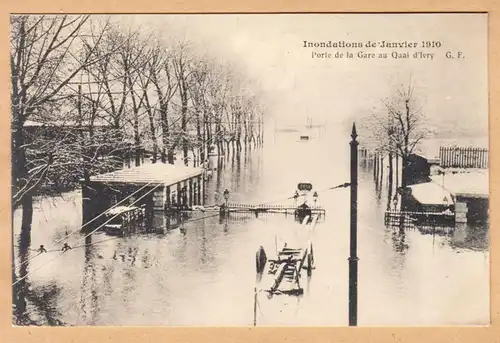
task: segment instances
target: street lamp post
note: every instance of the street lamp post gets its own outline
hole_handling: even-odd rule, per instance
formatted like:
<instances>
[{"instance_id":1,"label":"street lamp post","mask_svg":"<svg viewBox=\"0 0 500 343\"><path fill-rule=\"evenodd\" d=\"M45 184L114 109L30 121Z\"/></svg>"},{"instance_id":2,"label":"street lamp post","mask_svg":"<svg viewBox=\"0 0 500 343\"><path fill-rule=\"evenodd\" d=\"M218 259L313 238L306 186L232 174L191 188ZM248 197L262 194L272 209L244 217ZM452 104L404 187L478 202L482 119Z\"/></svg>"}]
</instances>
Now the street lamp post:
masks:
<instances>
[{"instance_id":1,"label":"street lamp post","mask_svg":"<svg viewBox=\"0 0 500 343\"><path fill-rule=\"evenodd\" d=\"M351 217L350 228L350 247L349 268L349 326L357 326L357 294L358 272L357 241L357 203L358 155L358 144L355 124L353 122L350 146L351 165L350 170L351 170L350 195L351 199L350 212Z\"/></svg>"},{"instance_id":2,"label":"street lamp post","mask_svg":"<svg viewBox=\"0 0 500 343\"><path fill-rule=\"evenodd\" d=\"M223 196L225 200L225 205L227 209L228 204L228 201L230 193L228 189L225 189L224 193L223 191Z\"/></svg>"},{"instance_id":3,"label":"street lamp post","mask_svg":"<svg viewBox=\"0 0 500 343\"><path fill-rule=\"evenodd\" d=\"M223 195L225 202L223 206L223 208L221 208L220 215L221 213L221 217L225 217L229 212L228 207L228 202L230 194L229 190L227 189L225 189L223 193Z\"/></svg>"}]
</instances>

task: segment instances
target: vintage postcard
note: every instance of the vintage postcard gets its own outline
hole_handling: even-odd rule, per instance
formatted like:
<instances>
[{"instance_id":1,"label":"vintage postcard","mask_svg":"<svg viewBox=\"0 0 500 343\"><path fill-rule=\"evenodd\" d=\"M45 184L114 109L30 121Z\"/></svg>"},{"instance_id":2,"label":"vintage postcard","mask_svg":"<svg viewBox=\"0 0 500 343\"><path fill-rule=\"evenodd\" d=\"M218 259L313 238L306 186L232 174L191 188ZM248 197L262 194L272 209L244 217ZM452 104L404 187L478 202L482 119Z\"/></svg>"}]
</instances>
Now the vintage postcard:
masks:
<instances>
[{"instance_id":1,"label":"vintage postcard","mask_svg":"<svg viewBox=\"0 0 500 343\"><path fill-rule=\"evenodd\" d=\"M489 190L487 14L358 14L10 15L10 68L12 195L12 325L17 326L401 326L488 325L490 321Z\"/></svg>"}]
</instances>

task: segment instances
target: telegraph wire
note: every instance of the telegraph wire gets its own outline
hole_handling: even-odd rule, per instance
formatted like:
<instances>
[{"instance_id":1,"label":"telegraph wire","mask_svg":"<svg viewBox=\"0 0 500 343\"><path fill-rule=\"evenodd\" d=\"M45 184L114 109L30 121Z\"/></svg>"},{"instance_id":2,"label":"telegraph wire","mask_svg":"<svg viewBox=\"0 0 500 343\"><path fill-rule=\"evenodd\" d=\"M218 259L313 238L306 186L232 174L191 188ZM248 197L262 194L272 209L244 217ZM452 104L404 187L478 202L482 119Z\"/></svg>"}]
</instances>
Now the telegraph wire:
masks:
<instances>
[{"instance_id":1,"label":"telegraph wire","mask_svg":"<svg viewBox=\"0 0 500 343\"><path fill-rule=\"evenodd\" d=\"M107 209L103 212L89 221L84 224L79 228L66 235L62 238L58 240L54 243L51 245L54 247L59 244L63 241L66 240L71 236L80 231L89 224L96 220L102 216L110 212L111 210L124 202L142 190L146 187L152 183L150 182L142 187L138 190L123 199L119 202ZM19 267L31 261L44 252L39 252L40 253L24 261L19 264ZM59 251L57 250L50 250L53 251ZM13 267L14 270L17 267ZM36 251L38 252L38 250L34 250ZM20 246L15 246L18 247Z\"/></svg>"},{"instance_id":2,"label":"telegraph wire","mask_svg":"<svg viewBox=\"0 0 500 343\"><path fill-rule=\"evenodd\" d=\"M41 269L46 265L53 261L60 256L61 256L65 253L60 250L50 250L46 252L58 252L56 251L62 252L58 255L57 255L39 268L32 271L28 273L24 276L16 281L11 285L13 286L27 277L32 274ZM87 244L77 245L71 248L74 249L89 246L102 243L108 241L115 240L121 237L115 237L108 239L103 240L93 243ZM179 223L179 227L185 224L213 217L220 215L218 214L214 214L206 216L185 221L181 221L181 223ZM85 239L113 219L118 215L115 216L100 226L99 227L82 238L80 241ZM150 192L160 185L160 184L150 191ZM148 193L143 196L145 196L150 193Z\"/></svg>"},{"instance_id":3,"label":"telegraph wire","mask_svg":"<svg viewBox=\"0 0 500 343\"><path fill-rule=\"evenodd\" d=\"M62 255L66 251L63 251L53 259L49 261L43 265L39 268L32 271L28 273L24 276L16 281L11 285L13 286L26 278L30 275L39 270L53 261L58 257ZM102 224L78 241L78 243L85 239L100 229L105 225L120 215L119 213L114 216ZM132 206L141 200L161 185L163 184L161 182L154 187L146 193L131 204L130 206ZM40 255L35 255L38 256Z\"/></svg>"}]
</instances>

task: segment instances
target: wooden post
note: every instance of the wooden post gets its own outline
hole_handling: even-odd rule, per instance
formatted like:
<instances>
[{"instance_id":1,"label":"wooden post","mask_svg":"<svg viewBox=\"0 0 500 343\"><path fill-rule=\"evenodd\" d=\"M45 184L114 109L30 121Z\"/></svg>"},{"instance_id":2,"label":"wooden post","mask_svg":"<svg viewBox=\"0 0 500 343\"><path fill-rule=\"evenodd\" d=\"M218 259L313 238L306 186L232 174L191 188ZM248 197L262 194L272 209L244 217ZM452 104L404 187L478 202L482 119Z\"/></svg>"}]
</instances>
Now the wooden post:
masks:
<instances>
[{"instance_id":1,"label":"wooden post","mask_svg":"<svg viewBox=\"0 0 500 343\"><path fill-rule=\"evenodd\" d=\"M91 186L86 183L82 183L82 225L84 225L88 222L94 218L95 214L94 206L95 206L94 202L96 201L95 199L94 192ZM87 227L86 230L88 229Z\"/></svg>"},{"instance_id":2,"label":"wooden post","mask_svg":"<svg viewBox=\"0 0 500 343\"><path fill-rule=\"evenodd\" d=\"M395 162L396 168L396 186L395 188L397 193L397 189L399 188L399 156L397 152L396 154L396 158Z\"/></svg>"},{"instance_id":3,"label":"wooden post","mask_svg":"<svg viewBox=\"0 0 500 343\"><path fill-rule=\"evenodd\" d=\"M181 182L178 182L177 185L177 207L179 208L181 204L182 199L181 196L182 198L181 189Z\"/></svg>"},{"instance_id":4,"label":"wooden post","mask_svg":"<svg viewBox=\"0 0 500 343\"><path fill-rule=\"evenodd\" d=\"M352 139L350 143L351 151L351 180L350 185L351 189L351 197L350 214L351 218L350 227L350 247L349 268L349 326L357 326L357 296L358 268L357 245L357 197L358 161L357 150L358 144L355 124L353 122L351 137Z\"/></svg>"},{"instance_id":5,"label":"wooden post","mask_svg":"<svg viewBox=\"0 0 500 343\"><path fill-rule=\"evenodd\" d=\"M193 197L194 199L193 192L193 180L191 177L189 180L189 206L192 207L193 205Z\"/></svg>"},{"instance_id":6,"label":"wooden post","mask_svg":"<svg viewBox=\"0 0 500 343\"><path fill-rule=\"evenodd\" d=\"M198 188L198 184L197 180L193 180L193 189L192 193L193 195L193 205L199 205L198 200L198 194L199 190Z\"/></svg>"},{"instance_id":7,"label":"wooden post","mask_svg":"<svg viewBox=\"0 0 500 343\"><path fill-rule=\"evenodd\" d=\"M198 205L202 205L201 199L202 187L201 180L201 176L200 174L197 178L197 185L198 183L197 190L197 201Z\"/></svg>"},{"instance_id":8,"label":"wooden post","mask_svg":"<svg viewBox=\"0 0 500 343\"><path fill-rule=\"evenodd\" d=\"M167 186L166 189L166 208L169 209L170 209L171 203L171 195L170 186Z\"/></svg>"},{"instance_id":9,"label":"wooden post","mask_svg":"<svg viewBox=\"0 0 500 343\"><path fill-rule=\"evenodd\" d=\"M254 287L254 319L253 323L255 327L256 326L257 318L257 289L258 288Z\"/></svg>"},{"instance_id":10,"label":"wooden post","mask_svg":"<svg viewBox=\"0 0 500 343\"><path fill-rule=\"evenodd\" d=\"M383 178L384 166L383 161L384 163L384 158L382 154L381 153L380 160L380 178L379 183L380 181L380 186L382 187Z\"/></svg>"},{"instance_id":11,"label":"wooden post","mask_svg":"<svg viewBox=\"0 0 500 343\"><path fill-rule=\"evenodd\" d=\"M377 170L377 154L378 153L374 152L373 157L373 175L376 180Z\"/></svg>"}]
</instances>

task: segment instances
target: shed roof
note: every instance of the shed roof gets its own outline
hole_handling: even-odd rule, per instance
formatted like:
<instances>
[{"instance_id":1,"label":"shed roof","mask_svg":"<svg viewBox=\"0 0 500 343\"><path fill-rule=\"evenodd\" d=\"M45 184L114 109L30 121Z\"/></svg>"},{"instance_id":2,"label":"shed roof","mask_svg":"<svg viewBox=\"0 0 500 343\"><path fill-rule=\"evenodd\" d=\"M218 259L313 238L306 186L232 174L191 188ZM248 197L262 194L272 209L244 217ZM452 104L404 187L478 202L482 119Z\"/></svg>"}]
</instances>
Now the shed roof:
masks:
<instances>
[{"instance_id":1,"label":"shed roof","mask_svg":"<svg viewBox=\"0 0 500 343\"><path fill-rule=\"evenodd\" d=\"M453 200L450 194L450 192L445 189L435 182L428 182L409 186L412 195L420 204L427 205L437 205L452 204Z\"/></svg>"},{"instance_id":2,"label":"shed roof","mask_svg":"<svg viewBox=\"0 0 500 343\"><path fill-rule=\"evenodd\" d=\"M177 165L156 163L154 164L145 164L138 167L128 168L108 173L97 175L90 178L91 182L108 183L119 183L148 184L150 183L154 185L163 183L166 185L172 185L184 180L201 175L204 169Z\"/></svg>"},{"instance_id":3,"label":"shed roof","mask_svg":"<svg viewBox=\"0 0 500 343\"><path fill-rule=\"evenodd\" d=\"M432 177L435 181L441 184L450 192L456 196L480 198L488 198L489 194L489 174L487 170L475 170L475 171L466 173L448 174Z\"/></svg>"},{"instance_id":4,"label":"shed roof","mask_svg":"<svg viewBox=\"0 0 500 343\"><path fill-rule=\"evenodd\" d=\"M85 127L89 126L98 127L107 127L111 125L109 123L102 120L97 119L91 124L87 119L79 123L74 120L54 121L55 120L48 121L44 121L26 120L23 127L81 127Z\"/></svg>"}]
</instances>

